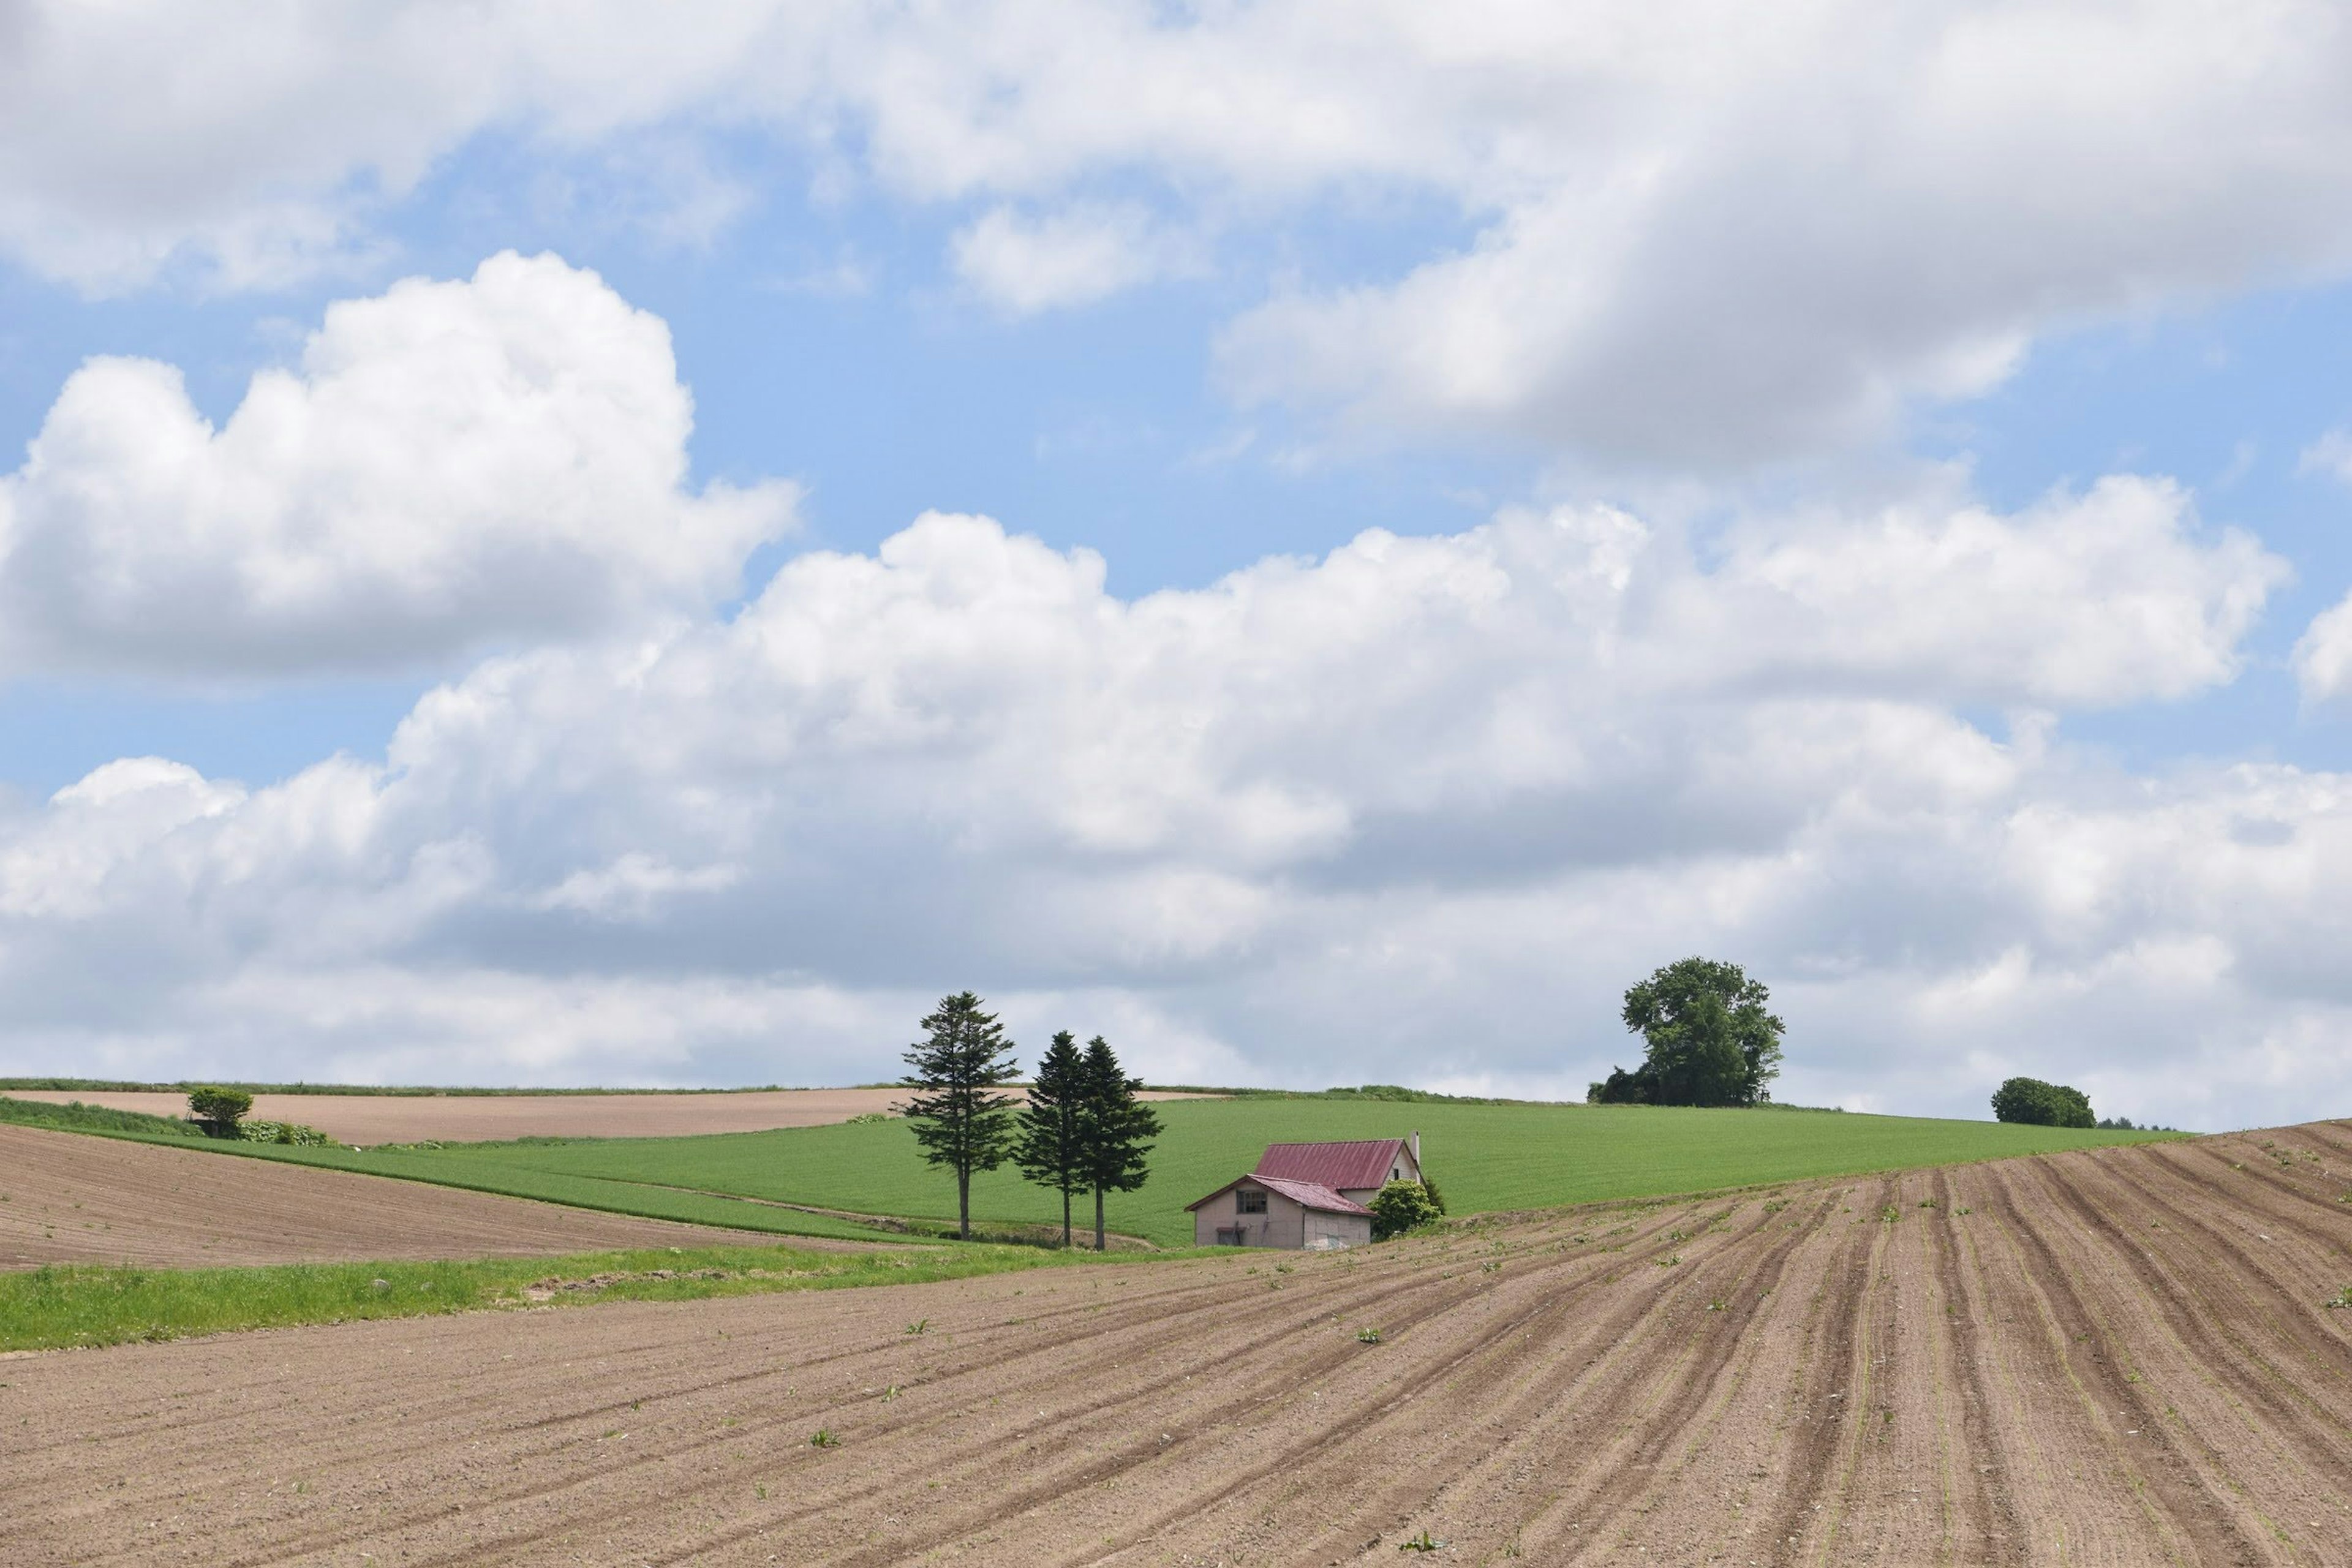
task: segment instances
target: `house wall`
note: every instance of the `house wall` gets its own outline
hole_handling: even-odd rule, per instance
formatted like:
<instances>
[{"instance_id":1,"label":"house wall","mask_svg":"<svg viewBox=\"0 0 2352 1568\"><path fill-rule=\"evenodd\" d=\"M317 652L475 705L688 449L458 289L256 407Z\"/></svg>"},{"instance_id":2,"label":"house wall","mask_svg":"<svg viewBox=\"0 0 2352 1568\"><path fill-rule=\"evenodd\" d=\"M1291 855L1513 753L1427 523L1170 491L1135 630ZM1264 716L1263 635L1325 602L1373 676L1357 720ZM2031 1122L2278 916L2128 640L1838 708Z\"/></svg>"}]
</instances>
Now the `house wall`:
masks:
<instances>
[{"instance_id":1,"label":"house wall","mask_svg":"<svg viewBox=\"0 0 2352 1568\"><path fill-rule=\"evenodd\" d=\"M1195 1211L1197 1246L1221 1246L1218 1231L1238 1229L1244 1233L1243 1246L1289 1249L1337 1247L1367 1245L1371 1240L1370 1217L1313 1210L1276 1193L1267 1192L1267 1212L1262 1215L1242 1215L1237 1210L1237 1192L1222 1195Z\"/></svg>"},{"instance_id":2,"label":"house wall","mask_svg":"<svg viewBox=\"0 0 2352 1568\"><path fill-rule=\"evenodd\" d=\"M1268 1212L1254 1215L1238 1213L1238 1201L1242 1188L1215 1198L1196 1210L1196 1245L1206 1247L1219 1245L1218 1230L1241 1229L1244 1246L1297 1249L1305 1246L1307 1212L1299 1203L1265 1189Z\"/></svg>"},{"instance_id":3,"label":"house wall","mask_svg":"<svg viewBox=\"0 0 2352 1568\"><path fill-rule=\"evenodd\" d=\"M1313 1249L1369 1245L1371 1239L1371 1222L1370 1216L1307 1210L1304 1215L1304 1247Z\"/></svg>"}]
</instances>

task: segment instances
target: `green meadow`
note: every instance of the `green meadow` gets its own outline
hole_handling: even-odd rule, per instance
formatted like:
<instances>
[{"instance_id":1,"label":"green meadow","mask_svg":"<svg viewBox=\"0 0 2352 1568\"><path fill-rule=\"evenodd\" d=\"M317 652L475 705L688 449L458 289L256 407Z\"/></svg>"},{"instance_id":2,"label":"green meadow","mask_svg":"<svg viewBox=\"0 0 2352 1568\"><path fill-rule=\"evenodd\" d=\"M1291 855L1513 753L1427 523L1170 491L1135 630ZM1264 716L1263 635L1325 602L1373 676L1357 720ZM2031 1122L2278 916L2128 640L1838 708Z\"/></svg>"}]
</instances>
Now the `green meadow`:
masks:
<instances>
[{"instance_id":1,"label":"green meadow","mask_svg":"<svg viewBox=\"0 0 2352 1568\"><path fill-rule=\"evenodd\" d=\"M1249 1170L1266 1143L1423 1134L1425 1164L1454 1215L1690 1192L2146 1141L2158 1134L1773 1109L1720 1110L1520 1104L1404 1103L1306 1097L1161 1102L1163 1128L1145 1188L1109 1199L1109 1227L1166 1247L1192 1245L1191 1219L1182 1205ZM242 1152L627 1212L812 1234L871 1235L844 1222L731 1200L744 1197L940 1222L954 1217L953 1179L924 1164L906 1123L897 1121L742 1134L447 1145L438 1150L365 1152L220 1145ZM1004 1169L974 1180L976 1225L1057 1223L1059 1198ZM1091 1201L1081 1197L1076 1215L1090 1223Z\"/></svg>"},{"instance_id":2,"label":"green meadow","mask_svg":"<svg viewBox=\"0 0 2352 1568\"><path fill-rule=\"evenodd\" d=\"M529 1287L552 1279L572 1287L542 1292L547 1306L620 1300L667 1300L931 1281L1054 1265L1064 1256L1024 1247L915 1247L818 1251L780 1246L623 1251L556 1257L422 1262L353 1262L188 1269L67 1266L0 1273L0 1351L97 1346L253 1328L426 1315L523 1306Z\"/></svg>"}]
</instances>

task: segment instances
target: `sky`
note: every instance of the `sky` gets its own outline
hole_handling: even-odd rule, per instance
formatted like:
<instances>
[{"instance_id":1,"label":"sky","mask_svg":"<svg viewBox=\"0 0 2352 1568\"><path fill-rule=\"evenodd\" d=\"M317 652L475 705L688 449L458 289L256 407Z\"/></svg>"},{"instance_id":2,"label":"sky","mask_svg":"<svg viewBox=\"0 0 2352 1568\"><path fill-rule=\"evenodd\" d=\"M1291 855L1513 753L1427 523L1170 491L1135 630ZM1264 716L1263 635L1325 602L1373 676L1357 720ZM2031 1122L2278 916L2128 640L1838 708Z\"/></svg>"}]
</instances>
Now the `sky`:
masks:
<instances>
[{"instance_id":1,"label":"sky","mask_svg":"<svg viewBox=\"0 0 2352 1568\"><path fill-rule=\"evenodd\" d=\"M1364 1084L1564 1099L1640 1053L1617 1017L1627 984L1693 952L1745 965L1787 1023L1784 1101L1970 1117L2016 1072L2080 1085L2102 1112L2203 1129L2294 1122L2352 1099L2352 24L2326 4L1121 4L247 5L220 9L0 2L0 1074L455 1084L818 1085L887 1079L937 996L979 990L1024 1044L1100 1032L1155 1083Z\"/></svg>"}]
</instances>

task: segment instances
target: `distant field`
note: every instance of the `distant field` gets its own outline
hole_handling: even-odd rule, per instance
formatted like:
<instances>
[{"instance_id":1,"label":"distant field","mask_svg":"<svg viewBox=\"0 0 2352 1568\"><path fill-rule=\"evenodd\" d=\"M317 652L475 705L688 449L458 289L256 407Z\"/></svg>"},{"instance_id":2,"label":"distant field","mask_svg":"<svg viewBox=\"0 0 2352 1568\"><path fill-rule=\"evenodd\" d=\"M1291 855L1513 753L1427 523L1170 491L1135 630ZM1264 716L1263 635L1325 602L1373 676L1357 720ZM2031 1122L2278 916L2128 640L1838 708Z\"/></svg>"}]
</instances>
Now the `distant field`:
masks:
<instances>
[{"instance_id":1,"label":"distant field","mask_svg":"<svg viewBox=\"0 0 2352 1568\"><path fill-rule=\"evenodd\" d=\"M1815 1112L1523 1105L1393 1104L1319 1099L1165 1102L1157 1107L1166 1127L1147 1187L1109 1202L1110 1227L1167 1246L1190 1246L1192 1232L1183 1205L1250 1169L1266 1142L1423 1134L1425 1161L1454 1213L1505 1210L1939 1164L2149 1140L2148 1132L2070 1131L1979 1122ZM590 1193L609 1208L623 1195L683 1187L861 1212L948 1220L954 1213L952 1179L924 1165L903 1121L698 1137L461 1145L428 1152L354 1154L345 1150L268 1150L270 1156L565 1201L568 1191ZM1058 1199L1005 1170L975 1180L974 1219L1001 1224L1057 1221Z\"/></svg>"},{"instance_id":2,"label":"distant field","mask_svg":"<svg viewBox=\"0 0 2352 1568\"><path fill-rule=\"evenodd\" d=\"M771 1131L839 1122L862 1114L885 1113L907 1093L898 1088L636 1092L633 1091L362 1093L344 1089L261 1089L254 1094L253 1118L312 1125L342 1142L365 1146L429 1141L488 1142L541 1137L600 1138L678 1137L715 1133ZM79 1087L16 1088L0 1079L0 1097L24 1107L73 1101L151 1117L179 1118L186 1114L185 1090Z\"/></svg>"}]
</instances>

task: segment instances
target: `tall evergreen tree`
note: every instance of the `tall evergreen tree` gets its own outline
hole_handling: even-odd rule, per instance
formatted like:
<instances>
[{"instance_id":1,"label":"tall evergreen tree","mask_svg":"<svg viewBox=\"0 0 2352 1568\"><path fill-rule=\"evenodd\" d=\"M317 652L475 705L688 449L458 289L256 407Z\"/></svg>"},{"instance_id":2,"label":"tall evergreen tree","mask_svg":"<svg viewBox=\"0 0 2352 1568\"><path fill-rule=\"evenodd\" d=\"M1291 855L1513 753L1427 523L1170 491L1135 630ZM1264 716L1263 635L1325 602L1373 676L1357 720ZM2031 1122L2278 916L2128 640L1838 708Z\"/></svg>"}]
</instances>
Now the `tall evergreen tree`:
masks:
<instances>
[{"instance_id":1,"label":"tall evergreen tree","mask_svg":"<svg viewBox=\"0 0 2352 1568\"><path fill-rule=\"evenodd\" d=\"M929 1164L951 1167L957 1177L961 1237L970 1239L970 1184L972 1173L997 1169L1012 1151L1016 1136L1013 1098L992 1091L1016 1076L1017 1067L1009 1054L1014 1047L993 1016L982 1011L981 998L969 991L943 998L935 1012L920 1021L929 1037L903 1054L912 1071L898 1083L915 1093L897 1108L906 1115Z\"/></svg>"},{"instance_id":2,"label":"tall evergreen tree","mask_svg":"<svg viewBox=\"0 0 2352 1568\"><path fill-rule=\"evenodd\" d=\"M1148 1180L1147 1154L1161 1127L1155 1111L1136 1097L1142 1081L1128 1078L1107 1042L1098 1035L1088 1043L1083 1063L1082 1160L1084 1179L1095 1194L1096 1250L1106 1250L1104 1200L1108 1191L1136 1191Z\"/></svg>"},{"instance_id":3,"label":"tall evergreen tree","mask_svg":"<svg viewBox=\"0 0 2352 1568\"><path fill-rule=\"evenodd\" d=\"M1026 1106L1018 1113L1019 1136L1013 1158L1032 1182L1060 1191L1064 1212L1062 1247L1072 1247L1072 1194L1085 1184L1086 1169L1083 1133L1086 1112L1086 1063L1069 1031L1057 1032L1037 1066Z\"/></svg>"}]
</instances>

